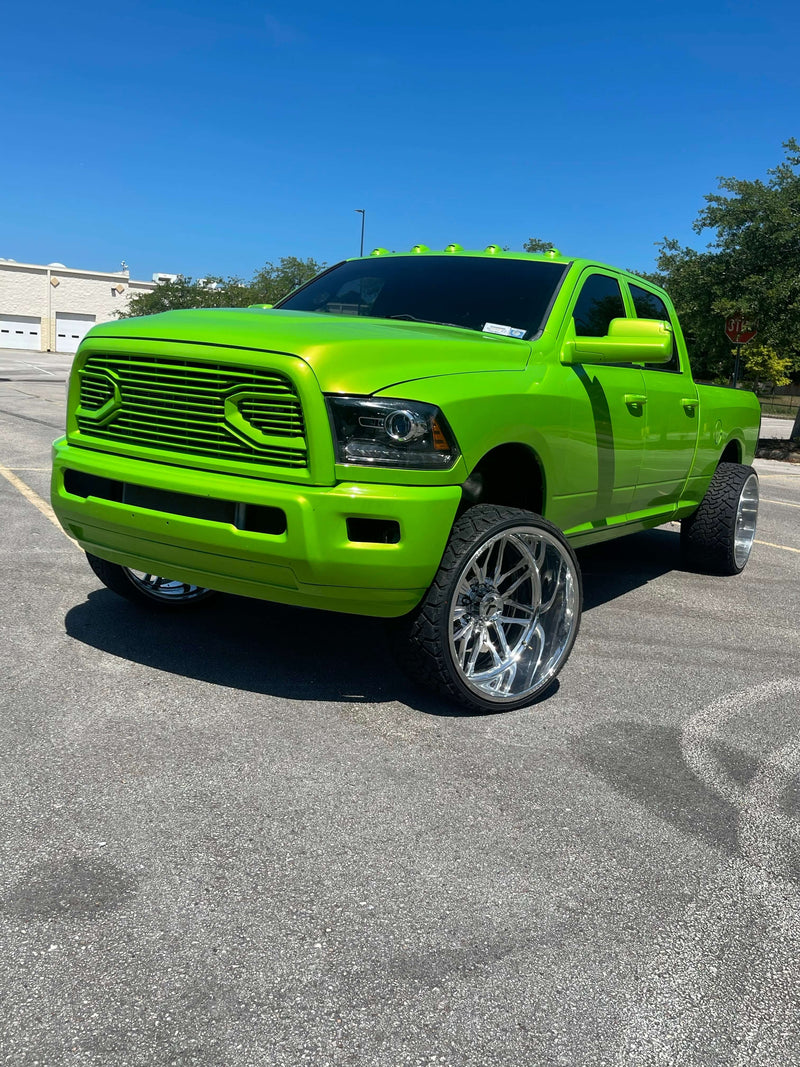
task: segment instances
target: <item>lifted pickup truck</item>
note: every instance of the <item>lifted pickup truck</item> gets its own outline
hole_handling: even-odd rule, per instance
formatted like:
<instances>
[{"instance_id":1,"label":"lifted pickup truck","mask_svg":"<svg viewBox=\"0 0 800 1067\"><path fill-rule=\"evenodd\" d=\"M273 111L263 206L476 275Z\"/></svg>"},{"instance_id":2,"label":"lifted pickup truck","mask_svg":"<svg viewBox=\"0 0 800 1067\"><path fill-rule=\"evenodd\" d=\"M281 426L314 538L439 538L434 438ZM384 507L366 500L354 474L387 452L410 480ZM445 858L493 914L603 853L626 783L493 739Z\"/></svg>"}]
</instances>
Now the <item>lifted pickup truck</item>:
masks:
<instances>
[{"instance_id":1,"label":"lifted pickup truck","mask_svg":"<svg viewBox=\"0 0 800 1067\"><path fill-rule=\"evenodd\" d=\"M417 676L466 706L487 709L523 707L545 693L572 650L580 619L582 588L575 548L679 519L686 562L693 568L732 576L744 569L755 535L759 482L751 466L759 425L759 406L753 394L694 384L680 326L667 294L636 275L551 251L537 255L508 253L493 245L478 253L452 244L440 252L419 245L404 255L377 249L369 256L338 263L273 307L180 311L98 325L87 334L75 359L69 391L67 433L54 446L52 503L65 529L83 546L94 572L109 588L135 601L172 610L200 603L215 589L305 607L403 619L406 661Z\"/></svg>"}]
</instances>

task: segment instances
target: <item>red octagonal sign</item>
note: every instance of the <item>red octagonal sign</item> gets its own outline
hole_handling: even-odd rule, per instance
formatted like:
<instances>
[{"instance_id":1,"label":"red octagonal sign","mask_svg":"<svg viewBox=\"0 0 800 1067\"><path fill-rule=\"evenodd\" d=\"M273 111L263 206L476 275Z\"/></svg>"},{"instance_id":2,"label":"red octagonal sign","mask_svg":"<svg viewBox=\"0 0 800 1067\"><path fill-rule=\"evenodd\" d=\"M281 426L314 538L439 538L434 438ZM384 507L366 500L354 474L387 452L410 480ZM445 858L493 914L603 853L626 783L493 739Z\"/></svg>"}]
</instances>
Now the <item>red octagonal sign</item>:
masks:
<instances>
[{"instance_id":1,"label":"red octagonal sign","mask_svg":"<svg viewBox=\"0 0 800 1067\"><path fill-rule=\"evenodd\" d=\"M742 344L747 343L755 337L757 331L754 324L741 314L736 314L726 319L725 326L725 331L726 335L731 342Z\"/></svg>"}]
</instances>

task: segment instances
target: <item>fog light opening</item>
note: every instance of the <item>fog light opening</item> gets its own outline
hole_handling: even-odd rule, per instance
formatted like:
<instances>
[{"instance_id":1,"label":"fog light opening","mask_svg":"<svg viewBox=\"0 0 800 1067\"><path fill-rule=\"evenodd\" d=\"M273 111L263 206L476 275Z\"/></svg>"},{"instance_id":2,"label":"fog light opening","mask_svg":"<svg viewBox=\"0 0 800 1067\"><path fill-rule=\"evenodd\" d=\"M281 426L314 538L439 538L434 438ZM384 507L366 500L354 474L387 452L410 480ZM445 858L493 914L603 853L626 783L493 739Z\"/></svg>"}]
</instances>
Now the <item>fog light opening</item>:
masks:
<instances>
[{"instance_id":1,"label":"fog light opening","mask_svg":"<svg viewBox=\"0 0 800 1067\"><path fill-rule=\"evenodd\" d=\"M351 542L383 544L396 544L400 542L400 524L395 520L360 518L349 518L346 520L348 537Z\"/></svg>"}]
</instances>

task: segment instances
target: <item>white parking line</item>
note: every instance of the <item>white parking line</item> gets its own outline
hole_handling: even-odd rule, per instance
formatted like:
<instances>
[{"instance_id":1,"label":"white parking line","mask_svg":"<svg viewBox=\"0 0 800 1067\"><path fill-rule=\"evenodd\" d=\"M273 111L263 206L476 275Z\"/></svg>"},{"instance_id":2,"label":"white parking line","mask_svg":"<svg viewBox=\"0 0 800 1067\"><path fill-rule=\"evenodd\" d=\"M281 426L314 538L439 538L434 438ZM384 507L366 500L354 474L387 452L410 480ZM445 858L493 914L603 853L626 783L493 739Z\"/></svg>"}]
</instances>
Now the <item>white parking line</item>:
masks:
<instances>
[{"instance_id":1,"label":"white parking line","mask_svg":"<svg viewBox=\"0 0 800 1067\"><path fill-rule=\"evenodd\" d=\"M797 957L800 902L795 879L800 830L794 815L785 808L786 796L800 769L800 734L775 745L765 733L760 735L760 751L754 774L746 781L732 774L726 754L735 737L732 720L744 714L751 724L770 720L758 711L775 708L800 711L800 678L773 679L724 696L706 706L684 723L679 740L684 762L704 787L727 806L729 825L735 830L734 854L709 867L709 884L699 887L688 906L669 915L655 937L649 965L645 967L614 1061L615 1067L695 1064L709 1047L709 1038L736 1035L736 1047L723 1057L728 1067L788 1062L781 1052L782 1037L794 1023L794 1003L785 1009L773 992L773 976L791 973ZM723 1062L722 1052L710 1055L709 1062Z\"/></svg>"}]
</instances>

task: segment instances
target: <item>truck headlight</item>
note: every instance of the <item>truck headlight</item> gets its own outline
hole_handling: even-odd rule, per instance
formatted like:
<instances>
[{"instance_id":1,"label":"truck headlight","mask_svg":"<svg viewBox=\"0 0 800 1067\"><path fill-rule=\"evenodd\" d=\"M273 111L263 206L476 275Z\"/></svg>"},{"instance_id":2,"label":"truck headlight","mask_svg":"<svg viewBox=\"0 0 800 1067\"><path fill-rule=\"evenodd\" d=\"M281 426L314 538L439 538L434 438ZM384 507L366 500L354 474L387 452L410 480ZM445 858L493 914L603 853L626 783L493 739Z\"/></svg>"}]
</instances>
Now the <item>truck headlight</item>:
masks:
<instances>
[{"instance_id":1,"label":"truck headlight","mask_svg":"<svg viewBox=\"0 0 800 1067\"><path fill-rule=\"evenodd\" d=\"M442 469L454 465L459 453L452 431L438 407L426 403L396 399L382 399L327 395L326 400L333 433L337 463L423 469Z\"/></svg>"}]
</instances>

